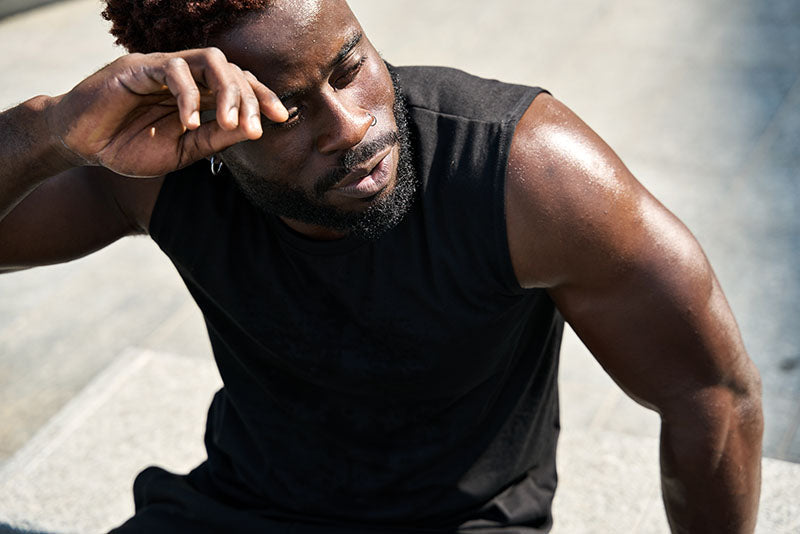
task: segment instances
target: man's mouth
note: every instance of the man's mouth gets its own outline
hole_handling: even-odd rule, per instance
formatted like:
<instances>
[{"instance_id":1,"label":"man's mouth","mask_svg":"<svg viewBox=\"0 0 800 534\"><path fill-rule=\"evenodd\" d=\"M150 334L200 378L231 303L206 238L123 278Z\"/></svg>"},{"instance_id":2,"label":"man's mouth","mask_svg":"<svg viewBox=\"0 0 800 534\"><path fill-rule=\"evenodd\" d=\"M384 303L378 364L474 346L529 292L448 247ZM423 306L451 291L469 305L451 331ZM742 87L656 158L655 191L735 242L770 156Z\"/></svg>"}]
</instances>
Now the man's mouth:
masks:
<instances>
[{"instance_id":1,"label":"man's mouth","mask_svg":"<svg viewBox=\"0 0 800 534\"><path fill-rule=\"evenodd\" d=\"M390 181L392 165L394 154L394 146L389 146L365 164L359 166L346 175L343 180L330 189L331 192L351 198L362 199L374 196L386 187Z\"/></svg>"},{"instance_id":2,"label":"man's mouth","mask_svg":"<svg viewBox=\"0 0 800 534\"><path fill-rule=\"evenodd\" d=\"M393 131L384 134L378 138L363 145L352 149L342 156L339 167L333 169L317 181L315 189L316 196L320 199L330 191L334 191L345 196L364 199L374 195L386 186L390 180L392 167L399 141L399 136L397 132Z\"/></svg>"}]
</instances>

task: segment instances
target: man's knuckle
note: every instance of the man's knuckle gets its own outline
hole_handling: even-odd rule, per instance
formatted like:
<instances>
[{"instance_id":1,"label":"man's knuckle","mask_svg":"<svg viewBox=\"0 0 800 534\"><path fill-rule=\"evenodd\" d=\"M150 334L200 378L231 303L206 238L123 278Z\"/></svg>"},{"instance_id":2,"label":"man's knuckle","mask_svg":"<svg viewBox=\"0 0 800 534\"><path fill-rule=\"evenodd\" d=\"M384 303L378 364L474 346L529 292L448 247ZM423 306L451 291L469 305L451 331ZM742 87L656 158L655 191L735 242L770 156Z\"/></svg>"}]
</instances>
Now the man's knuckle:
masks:
<instances>
[{"instance_id":1,"label":"man's knuckle","mask_svg":"<svg viewBox=\"0 0 800 534\"><path fill-rule=\"evenodd\" d=\"M203 51L207 59L214 61L226 60L224 53L217 47L212 46L204 49Z\"/></svg>"},{"instance_id":2,"label":"man's knuckle","mask_svg":"<svg viewBox=\"0 0 800 534\"><path fill-rule=\"evenodd\" d=\"M233 97L238 98L240 97L242 92L240 87L235 81L231 81L226 83L224 87L226 93Z\"/></svg>"},{"instance_id":3,"label":"man's knuckle","mask_svg":"<svg viewBox=\"0 0 800 534\"><path fill-rule=\"evenodd\" d=\"M258 100L255 95L251 92L248 91L243 94L242 99L245 104L251 106L257 107L258 105Z\"/></svg>"},{"instance_id":4,"label":"man's knuckle","mask_svg":"<svg viewBox=\"0 0 800 534\"><path fill-rule=\"evenodd\" d=\"M122 68L128 68L133 65L140 64L143 62L145 55L138 53L134 53L125 55L118 58L111 63L112 66Z\"/></svg>"},{"instance_id":5,"label":"man's knuckle","mask_svg":"<svg viewBox=\"0 0 800 534\"><path fill-rule=\"evenodd\" d=\"M200 96L200 92L196 85L193 84L181 90L181 96L184 96L188 98L195 99Z\"/></svg>"},{"instance_id":6,"label":"man's knuckle","mask_svg":"<svg viewBox=\"0 0 800 534\"><path fill-rule=\"evenodd\" d=\"M187 66L186 60L181 57L170 57L164 66L164 70L168 72L174 73L183 71Z\"/></svg>"}]
</instances>

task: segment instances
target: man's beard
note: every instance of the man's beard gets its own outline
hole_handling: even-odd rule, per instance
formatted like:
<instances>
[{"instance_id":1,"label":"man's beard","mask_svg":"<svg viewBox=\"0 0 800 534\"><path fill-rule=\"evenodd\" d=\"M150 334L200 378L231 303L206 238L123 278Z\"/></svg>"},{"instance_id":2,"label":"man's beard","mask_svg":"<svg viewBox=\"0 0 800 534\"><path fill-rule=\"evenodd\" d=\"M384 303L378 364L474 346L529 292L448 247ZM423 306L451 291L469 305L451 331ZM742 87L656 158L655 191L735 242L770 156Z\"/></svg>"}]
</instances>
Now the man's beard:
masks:
<instances>
[{"instance_id":1,"label":"man's beard","mask_svg":"<svg viewBox=\"0 0 800 534\"><path fill-rule=\"evenodd\" d=\"M358 237L365 240L374 240L399 223L412 204L419 184L414 167L410 141L408 115L404 97L395 72L390 69L395 96L393 110L398 130L385 134L374 140L352 149L342 155L338 166L315 184L313 194L284 183L279 183L259 177L234 162L227 162L235 182L250 202L267 213L330 229ZM370 160L383 150L396 144L398 148L398 163L394 188L387 193L379 193L363 211L347 211L322 202L323 195L360 164Z\"/></svg>"}]
</instances>

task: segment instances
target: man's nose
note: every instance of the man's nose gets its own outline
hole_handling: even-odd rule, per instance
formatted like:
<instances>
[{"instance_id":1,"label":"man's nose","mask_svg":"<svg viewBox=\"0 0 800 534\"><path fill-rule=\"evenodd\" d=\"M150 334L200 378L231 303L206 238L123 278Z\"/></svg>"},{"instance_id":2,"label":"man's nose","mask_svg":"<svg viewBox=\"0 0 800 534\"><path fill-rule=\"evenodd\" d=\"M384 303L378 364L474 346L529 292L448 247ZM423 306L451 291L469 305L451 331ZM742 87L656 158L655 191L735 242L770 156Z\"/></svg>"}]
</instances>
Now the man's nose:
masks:
<instances>
[{"instance_id":1,"label":"man's nose","mask_svg":"<svg viewBox=\"0 0 800 534\"><path fill-rule=\"evenodd\" d=\"M332 95L328 103L327 118L326 123L317 138L317 148L321 154L331 154L352 148L363 140L373 121L373 116L365 109Z\"/></svg>"}]
</instances>

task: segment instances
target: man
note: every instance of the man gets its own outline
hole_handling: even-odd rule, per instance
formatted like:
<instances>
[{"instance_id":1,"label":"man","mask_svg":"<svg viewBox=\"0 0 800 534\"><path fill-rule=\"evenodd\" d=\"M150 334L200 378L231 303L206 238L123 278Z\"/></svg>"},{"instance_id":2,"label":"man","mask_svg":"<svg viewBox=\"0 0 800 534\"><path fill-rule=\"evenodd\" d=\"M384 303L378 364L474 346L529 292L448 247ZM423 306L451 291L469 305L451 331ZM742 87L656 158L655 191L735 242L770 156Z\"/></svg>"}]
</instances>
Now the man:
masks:
<instances>
[{"instance_id":1,"label":"man","mask_svg":"<svg viewBox=\"0 0 800 534\"><path fill-rule=\"evenodd\" d=\"M558 419L555 377L562 314L623 389L662 416L662 482L667 513L675 532L752 532L758 501L761 424L759 384L723 295L701 250L687 230L640 186L610 149L560 102L536 89L489 82L447 69L387 69L343 0L236 1L172 6L157 2L107 2L114 33L130 51L171 53L127 55L59 97L38 97L2 114L3 167L0 176L0 268L15 269L72 259L129 234L150 233L173 261L203 311L225 387L212 402L206 440L210 459L185 477L148 469L136 481L137 514L118 531L403 532L448 531L532 533L549 530Z\"/></svg>"}]
</instances>

